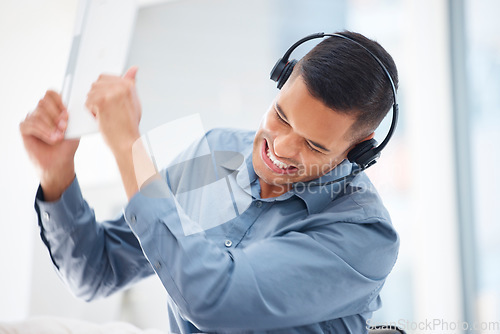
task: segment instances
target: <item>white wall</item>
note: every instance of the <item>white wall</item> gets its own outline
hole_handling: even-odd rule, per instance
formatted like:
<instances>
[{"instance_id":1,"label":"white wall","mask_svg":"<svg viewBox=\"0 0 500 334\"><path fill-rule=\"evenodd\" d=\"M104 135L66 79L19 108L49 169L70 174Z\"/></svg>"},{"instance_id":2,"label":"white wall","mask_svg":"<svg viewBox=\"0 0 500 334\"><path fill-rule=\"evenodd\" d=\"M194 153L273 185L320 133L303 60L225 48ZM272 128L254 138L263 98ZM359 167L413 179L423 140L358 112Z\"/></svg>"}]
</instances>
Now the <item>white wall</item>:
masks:
<instances>
[{"instance_id":1,"label":"white wall","mask_svg":"<svg viewBox=\"0 0 500 334\"><path fill-rule=\"evenodd\" d=\"M454 161L453 125L451 93L451 75L447 1L423 0L407 1L406 11L411 14L412 19L407 26L406 37L411 42L406 56L409 62L410 74L406 83L411 92L408 96L408 129L411 140L408 148L411 152L411 167L413 171L414 185L412 192L412 213L416 219L413 228L415 261L413 265L415 288L415 321L443 319L449 322L456 321L463 321L461 277L459 258L458 229Z\"/></svg>"},{"instance_id":2,"label":"white wall","mask_svg":"<svg viewBox=\"0 0 500 334\"><path fill-rule=\"evenodd\" d=\"M47 88L59 88L63 77L72 29L76 0L3 0L0 4L0 153L1 160L0 171L0 204L2 215L0 222L0 263L1 267L0 284L0 320L20 319L27 315L31 280L31 265L33 245L37 227L34 217L33 200L37 184L34 172L24 152L18 129L18 125L28 111L32 110Z\"/></svg>"},{"instance_id":3,"label":"white wall","mask_svg":"<svg viewBox=\"0 0 500 334\"><path fill-rule=\"evenodd\" d=\"M380 160L368 173L379 191L393 219L393 223L402 237L399 259L382 292L384 307L374 315L381 322L399 322L409 326L439 319L450 322L462 320L461 275L459 261L458 231L456 212L456 184L455 186L452 106L448 19L447 0L349 1L348 29L363 32L379 41L394 58L398 66L400 85L399 90L400 118L395 137L384 151ZM383 134L388 130L378 129L378 135ZM404 328L410 333L420 333L409 328Z\"/></svg>"}]
</instances>

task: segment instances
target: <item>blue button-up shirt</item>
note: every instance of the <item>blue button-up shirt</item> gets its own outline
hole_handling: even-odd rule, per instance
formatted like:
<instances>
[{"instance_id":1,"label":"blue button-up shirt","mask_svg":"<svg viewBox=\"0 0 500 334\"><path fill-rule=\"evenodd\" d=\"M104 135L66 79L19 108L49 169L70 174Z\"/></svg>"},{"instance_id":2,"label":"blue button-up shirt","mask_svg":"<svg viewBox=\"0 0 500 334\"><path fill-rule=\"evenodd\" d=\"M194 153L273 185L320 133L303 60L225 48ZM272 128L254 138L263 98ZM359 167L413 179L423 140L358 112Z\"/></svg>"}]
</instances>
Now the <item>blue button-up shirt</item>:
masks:
<instances>
[{"instance_id":1,"label":"blue button-up shirt","mask_svg":"<svg viewBox=\"0 0 500 334\"><path fill-rule=\"evenodd\" d=\"M396 260L399 240L380 198L365 174L361 173L352 178L325 186L319 185L348 175L356 166L346 161L314 182L296 187L276 198L261 198L259 182L252 165L253 132L221 129L210 131L202 140L181 155L179 168L166 169L166 182L157 180L146 186L131 199L120 219L96 223L93 212L83 199L76 179L56 202L44 202L42 189L38 191L35 207L38 213L42 239L48 247L54 264L63 279L78 296L87 300L108 295L152 274L157 274L168 293L171 333L215 332L221 333L365 333L370 314L381 306L379 293ZM187 161L201 160L211 156L213 165L182 164Z\"/></svg>"}]
</instances>

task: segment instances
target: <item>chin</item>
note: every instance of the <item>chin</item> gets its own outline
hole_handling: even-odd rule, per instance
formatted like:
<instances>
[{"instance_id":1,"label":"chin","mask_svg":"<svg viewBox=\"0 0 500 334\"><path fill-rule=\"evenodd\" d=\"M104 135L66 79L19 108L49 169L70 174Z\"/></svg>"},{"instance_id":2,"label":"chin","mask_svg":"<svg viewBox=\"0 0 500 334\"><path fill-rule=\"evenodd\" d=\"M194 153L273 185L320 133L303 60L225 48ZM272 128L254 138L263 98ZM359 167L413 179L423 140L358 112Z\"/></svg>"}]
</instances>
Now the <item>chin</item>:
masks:
<instances>
[{"instance_id":1,"label":"chin","mask_svg":"<svg viewBox=\"0 0 500 334\"><path fill-rule=\"evenodd\" d=\"M287 187L296 182L301 182L298 175L293 176L285 174L273 172L262 160L261 155L253 155L253 164L254 170L259 179L267 184L279 187Z\"/></svg>"}]
</instances>

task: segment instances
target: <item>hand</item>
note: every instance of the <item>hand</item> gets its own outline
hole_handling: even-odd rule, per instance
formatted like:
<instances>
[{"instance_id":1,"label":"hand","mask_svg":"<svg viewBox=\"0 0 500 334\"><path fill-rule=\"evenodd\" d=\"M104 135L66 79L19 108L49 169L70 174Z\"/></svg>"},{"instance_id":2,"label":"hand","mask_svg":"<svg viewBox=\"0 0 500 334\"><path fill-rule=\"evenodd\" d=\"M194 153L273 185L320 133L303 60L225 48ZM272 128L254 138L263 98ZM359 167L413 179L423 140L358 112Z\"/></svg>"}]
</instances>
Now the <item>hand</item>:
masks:
<instances>
[{"instance_id":1,"label":"hand","mask_svg":"<svg viewBox=\"0 0 500 334\"><path fill-rule=\"evenodd\" d=\"M25 120L20 123L20 130L26 151L39 173L41 186L44 192L44 196L46 201L56 200L73 180L75 175L74 168L74 156L79 144L79 140L65 140L64 135L67 126L68 114L66 109L62 102L61 96L57 93L49 90L39 102L35 110L26 116Z\"/></svg>"},{"instance_id":2,"label":"hand","mask_svg":"<svg viewBox=\"0 0 500 334\"><path fill-rule=\"evenodd\" d=\"M139 129L139 125L141 117L141 109L135 85L135 78L137 71L137 67L131 67L123 77L107 75L101 75L98 79L92 86L87 98L86 105L97 120L101 134L115 156L115 158L124 153L130 153L133 144L140 136Z\"/></svg>"},{"instance_id":3,"label":"hand","mask_svg":"<svg viewBox=\"0 0 500 334\"><path fill-rule=\"evenodd\" d=\"M110 148L114 156L121 174L123 185L129 199L136 193L138 189L133 162L133 156L132 149L135 142L140 138L139 125L141 117L141 109L135 86L135 79L137 71L137 67L131 67L123 77L106 75L101 75L97 81L93 84L87 98L86 106L92 113L97 120L101 134L107 144Z\"/></svg>"}]
</instances>

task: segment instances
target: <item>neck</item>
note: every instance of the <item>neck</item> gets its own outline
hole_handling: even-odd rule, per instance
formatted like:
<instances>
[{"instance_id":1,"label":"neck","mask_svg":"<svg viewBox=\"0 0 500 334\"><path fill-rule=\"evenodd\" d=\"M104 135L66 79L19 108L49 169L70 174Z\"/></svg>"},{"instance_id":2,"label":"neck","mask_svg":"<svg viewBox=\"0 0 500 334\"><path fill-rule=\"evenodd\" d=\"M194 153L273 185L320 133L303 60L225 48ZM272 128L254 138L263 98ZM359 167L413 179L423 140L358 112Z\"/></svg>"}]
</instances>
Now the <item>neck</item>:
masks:
<instances>
[{"instance_id":1,"label":"neck","mask_svg":"<svg viewBox=\"0 0 500 334\"><path fill-rule=\"evenodd\" d=\"M261 198L268 198L277 197L285 193L291 189L291 185L281 185L269 184L264 181L260 178L259 177L259 181L261 190L260 194Z\"/></svg>"}]
</instances>

